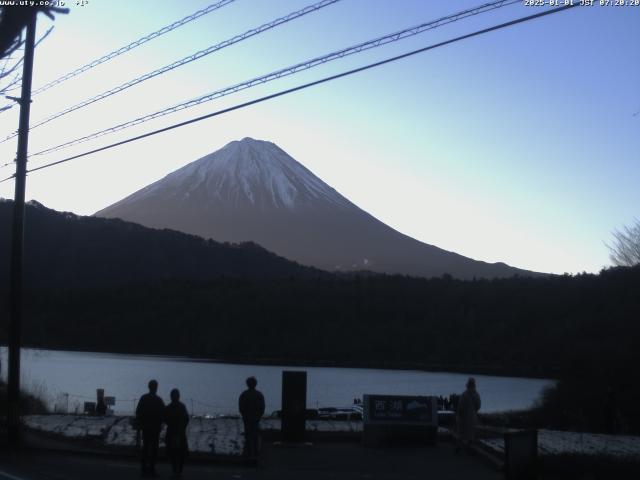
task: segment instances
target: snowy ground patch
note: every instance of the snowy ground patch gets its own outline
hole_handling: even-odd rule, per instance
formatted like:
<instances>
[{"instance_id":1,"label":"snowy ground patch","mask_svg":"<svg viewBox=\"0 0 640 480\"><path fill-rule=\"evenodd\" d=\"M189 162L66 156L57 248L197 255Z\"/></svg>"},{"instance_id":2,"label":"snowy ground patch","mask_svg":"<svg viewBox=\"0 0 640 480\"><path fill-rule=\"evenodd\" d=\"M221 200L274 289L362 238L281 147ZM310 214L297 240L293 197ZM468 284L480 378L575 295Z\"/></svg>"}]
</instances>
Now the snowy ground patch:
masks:
<instances>
[{"instance_id":1,"label":"snowy ground patch","mask_svg":"<svg viewBox=\"0 0 640 480\"><path fill-rule=\"evenodd\" d=\"M117 416L95 417L76 415L31 415L24 417L23 422L28 428L72 439L91 439L103 442L104 446L115 447L136 448L137 434L130 424L129 417ZM188 426L187 434L190 451L218 455L241 456L244 445L243 426L241 418L218 418L192 417ZM305 427L309 432L357 433L362 431L362 421L353 421L308 420ZM280 430L280 420L271 418L261 420L261 428L266 431L270 430L275 431Z\"/></svg>"},{"instance_id":2,"label":"snowy ground patch","mask_svg":"<svg viewBox=\"0 0 640 480\"><path fill-rule=\"evenodd\" d=\"M538 451L541 456L570 455L601 456L615 458L640 458L640 437L636 436L610 435L546 430L538 430ZM484 445L499 453L504 455L504 439L500 437L478 440Z\"/></svg>"},{"instance_id":3,"label":"snowy ground patch","mask_svg":"<svg viewBox=\"0 0 640 480\"><path fill-rule=\"evenodd\" d=\"M95 417L72 415L30 415L23 418L23 423L29 428L59 435L70 438L102 438L122 417Z\"/></svg>"}]
</instances>

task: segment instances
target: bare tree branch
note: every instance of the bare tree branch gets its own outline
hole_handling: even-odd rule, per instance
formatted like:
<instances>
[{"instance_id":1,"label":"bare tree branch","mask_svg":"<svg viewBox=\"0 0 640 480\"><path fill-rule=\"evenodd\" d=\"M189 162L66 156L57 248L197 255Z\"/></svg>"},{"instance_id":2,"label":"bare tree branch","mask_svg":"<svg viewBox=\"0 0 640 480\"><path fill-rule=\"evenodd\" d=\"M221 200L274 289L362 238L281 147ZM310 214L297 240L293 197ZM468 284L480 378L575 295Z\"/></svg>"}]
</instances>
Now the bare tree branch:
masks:
<instances>
[{"instance_id":1,"label":"bare tree branch","mask_svg":"<svg viewBox=\"0 0 640 480\"><path fill-rule=\"evenodd\" d=\"M640 264L640 220L635 219L635 223L630 226L625 226L620 230L616 230L612 232L613 238L613 244L606 244L610 252L610 258L613 264L617 266L632 266Z\"/></svg>"},{"instance_id":2,"label":"bare tree branch","mask_svg":"<svg viewBox=\"0 0 640 480\"><path fill-rule=\"evenodd\" d=\"M3 78L9 75L14 71L22 64L23 60L24 57L22 57L10 68L7 70L5 66L0 73L0 78Z\"/></svg>"},{"instance_id":3,"label":"bare tree branch","mask_svg":"<svg viewBox=\"0 0 640 480\"><path fill-rule=\"evenodd\" d=\"M23 30L30 21L40 12L45 13L49 18L53 19L53 13L64 14L68 13L69 9L49 6L29 6L14 5L10 6L0 6L0 58L10 55L22 45L23 41Z\"/></svg>"},{"instance_id":4,"label":"bare tree branch","mask_svg":"<svg viewBox=\"0 0 640 480\"><path fill-rule=\"evenodd\" d=\"M9 56L5 57L3 65L0 71L0 79L3 79L9 76L15 72L14 76L6 85L0 86L0 95L3 95L12 90L19 88L21 81L21 73L17 68L22 65L24 58L23 54L9 69L7 66L12 57ZM54 27L52 25L38 40L35 44L35 48L52 32ZM4 112L12 108L16 103L11 103L4 106L0 107L0 113Z\"/></svg>"}]
</instances>

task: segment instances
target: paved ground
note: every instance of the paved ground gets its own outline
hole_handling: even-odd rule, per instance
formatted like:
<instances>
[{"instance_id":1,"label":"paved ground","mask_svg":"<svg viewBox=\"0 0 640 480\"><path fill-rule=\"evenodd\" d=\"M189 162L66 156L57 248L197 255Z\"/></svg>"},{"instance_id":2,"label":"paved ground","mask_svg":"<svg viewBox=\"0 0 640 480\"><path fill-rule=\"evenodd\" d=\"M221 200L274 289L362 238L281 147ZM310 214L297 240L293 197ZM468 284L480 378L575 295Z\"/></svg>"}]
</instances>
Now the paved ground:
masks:
<instances>
[{"instance_id":1,"label":"paved ground","mask_svg":"<svg viewBox=\"0 0 640 480\"><path fill-rule=\"evenodd\" d=\"M242 465L230 466L206 464L186 465L184 478L193 480L208 479L277 479L281 480L320 479L414 479L453 480L469 478L476 480L495 480L503 478L502 474L481 462L478 457L465 455L454 455L451 444L443 441L436 446L415 446L372 448L365 448L355 442L327 443L322 442L310 446L282 447L271 444L265 444L260 468ZM19 454L0 454L0 480L126 480L139 478L139 465L133 460L61 453L24 452ZM170 478L170 469L165 461L158 467L161 478Z\"/></svg>"}]
</instances>

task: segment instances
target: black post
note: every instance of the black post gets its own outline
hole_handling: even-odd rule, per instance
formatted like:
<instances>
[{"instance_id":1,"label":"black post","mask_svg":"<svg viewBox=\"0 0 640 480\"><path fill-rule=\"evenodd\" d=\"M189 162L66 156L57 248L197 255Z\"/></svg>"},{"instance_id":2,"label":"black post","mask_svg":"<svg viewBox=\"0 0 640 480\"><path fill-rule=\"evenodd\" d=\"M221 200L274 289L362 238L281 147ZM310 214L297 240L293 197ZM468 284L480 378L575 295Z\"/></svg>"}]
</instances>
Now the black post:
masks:
<instances>
[{"instance_id":1,"label":"black post","mask_svg":"<svg viewBox=\"0 0 640 480\"><path fill-rule=\"evenodd\" d=\"M20 442L20 426L19 422L20 404L20 366L22 311L23 259L25 196L29 122L36 23L36 11L27 25L20 105L19 131L16 163L15 186L15 193L13 211L10 275L10 298L8 376L8 439L10 446L18 447Z\"/></svg>"},{"instance_id":2,"label":"black post","mask_svg":"<svg viewBox=\"0 0 640 480\"><path fill-rule=\"evenodd\" d=\"M307 371L282 371L282 405L281 428L282 440L286 442L299 443L305 441L306 400L307 386Z\"/></svg>"}]
</instances>

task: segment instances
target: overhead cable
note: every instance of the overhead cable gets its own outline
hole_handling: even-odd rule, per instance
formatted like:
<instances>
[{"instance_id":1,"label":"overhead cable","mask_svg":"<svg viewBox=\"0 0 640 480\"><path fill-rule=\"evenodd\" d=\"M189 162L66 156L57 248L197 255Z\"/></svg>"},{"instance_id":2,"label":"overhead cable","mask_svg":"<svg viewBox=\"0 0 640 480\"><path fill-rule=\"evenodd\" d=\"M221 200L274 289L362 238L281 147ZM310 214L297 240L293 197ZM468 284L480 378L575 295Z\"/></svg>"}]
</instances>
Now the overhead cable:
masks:
<instances>
[{"instance_id":1,"label":"overhead cable","mask_svg":"<svg viewBox=\"0 0 640 480\"><path fill-rule=\"evenodd\" d=\"M570 9L578 6L577 3L554 8L477 31L415 50L361 67L324 78L252 100L185 121L143 134L75 155L28 170L29 173L48 168L80 158L165 132L171 130L253 105L298 91L384 65L424 52L450 44L511 26ZM0 183L12 179L12 175L0 181Z\"/></svg>"},{"instance_id":2,"label":"overhead cable","mask_svg":"<svg viewBox=\"0 0 640 480\"><path fill-rule=\"evenodd\" d=\"M172 70L242 41L308 14L338 2L339 0L321 0L321 1L257 27L181 59L148 73L119 85L97 95L82 101L57 113L49 116L31 125L30 130L34 129L60 117L121 92L131 87L150 79L166 73ZM17 130L0 141L2 143L17 136Z\"/></svg>"},{"instance_id":3,"label":"overhead cable","mask_svg":"<svg viewBox=\"0 0 640 480\"><path fill-rule=\"evenodd\" d=\"M229 4L236 0L221 0L191 14L160 29L142 37L101 57L90 62L40 87L32 92L32 96L39 94L61 83L85 72L116 57L132 50L148 42L197 19Z\"/></svg>"},{"instance_id":4,"label":"overhead cable","mask_svg":"<svg viewBox=\"0 0 640 480\"><path fill-rule=\"evenodd\" d=\"M196 106L240 91L309 69L354 54L404 39L453 22L461 19L520 2L520 0L504 0L489 3L415 26L380 37L281 69L201 96L181 103L128 121L93 133L37 152L31 155L32 157L46 154L92 140L99 137L120 131L172 113Z\"/></svg>"}]
</instances>

